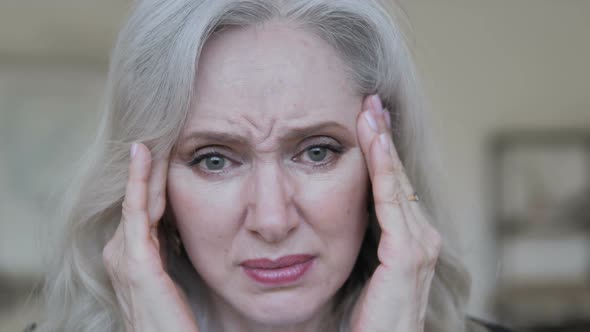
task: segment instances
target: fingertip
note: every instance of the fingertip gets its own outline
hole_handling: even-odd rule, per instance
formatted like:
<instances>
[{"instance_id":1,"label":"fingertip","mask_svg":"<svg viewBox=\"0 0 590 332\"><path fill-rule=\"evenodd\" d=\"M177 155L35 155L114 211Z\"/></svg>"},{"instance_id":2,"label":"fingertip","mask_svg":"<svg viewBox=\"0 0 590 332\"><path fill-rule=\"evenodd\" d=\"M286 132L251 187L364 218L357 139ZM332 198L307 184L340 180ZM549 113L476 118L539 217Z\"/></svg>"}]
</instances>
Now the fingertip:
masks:
<instances>
[{"instance_id":1,"label":"fingertip","mask_svg":"<svg viewBox=\"0 0 590 332\"><path fill-rule=\"evenodd\" d=\"M129 169L128 180L131 182L135 182L139 181L143 182L147 182L150 174L151 164L151 158L149 150L141 143L136 142L131 145L130 152L131 158L129 164Z\"/></svg>"},{"instance_id":2,"label":"fingertip","mask_svg":"<svg viewBox=\"0 0 590 332\"><path fill-rule=\"evenodd\" d=\"M378 94L375 94L371 96L371 100L374 110L378 113L383 111L383 105L381 99Z\"/></svg>"},{"instance_id":3,"label":"fingertip","mask_svg":"<svg viewBox=\"0 0 590 332\"><path fill-rule=\"evenodd\" d=\"M392 131L392 126L391 113L387 110L385 110L384 115L383 115L385 119L388 130Z\"/></svg>"},{"instance_id":4,"label":"fingertip","mask_svg":"<svg viewBox=\"0 0 590 332\"><path fill-rule=\"evenodd\" d=\"M367 109L362 112L358 119L357 124L357 139L361 149L367 158L370 151L370 147L371 143L377 132L374 128L376 125L375 120L370 109Z\"/></svg>"},{"instance_id":5,"label":"fingertip","mask_svg":"<svg viewBox=\"0 0 590 332\"><path fill-rule=\"evenodd\" d=\"M131 159L135 159L139 157L143 154L145 147L145 145L140 142L133 142L130 148L130 153Z\"/></svg>"},{"instance_id":6,"label":"fingertip","mask_svg":"<svg viewBox=\"0 0 590 332\"><path fill-rule=\"evenodd\" d=\"M133 162L135 161L140 164L151 161L151 154L149 150L143 143L139 142L133 142L130 148L130 161Z\"/></svg>"},{"instance_id":7,"label":"fingertip","mask_svg":"<svg viewBox=\"0 0 590 332\"><path fill-rule=\"evenodd\" d=\"M372 100L371 100L373 95L366 95L363 100L362 105L362 111L364 111L369 110L373 108L373 105Z\"/></svg>"},{"instance_id":8,"label":"fingertip","mask_svg":"<svg viewBox=\"0 0 590 332\"><path fill-rule=\"evenodd\" d=\"M147 201L147 185L150 173L150 161L148 157L149 151L143 144L136 142L130 146L130 155L131 159L129 163L123 208L127 220L134 215L142 214L146 207Z\"/></svg>"},{"instance_id":9,"label":"fingertip","mask_svg":"<svg viewBox=\"0 0 590 332\"><path fill-rule=\"evenodd\" d=\"M131 159L134 159L135 156L137 151L138 145L139 144L135 142L133 143L132 144L130 148L130 155Z\"/></svg>"}]
</instances>

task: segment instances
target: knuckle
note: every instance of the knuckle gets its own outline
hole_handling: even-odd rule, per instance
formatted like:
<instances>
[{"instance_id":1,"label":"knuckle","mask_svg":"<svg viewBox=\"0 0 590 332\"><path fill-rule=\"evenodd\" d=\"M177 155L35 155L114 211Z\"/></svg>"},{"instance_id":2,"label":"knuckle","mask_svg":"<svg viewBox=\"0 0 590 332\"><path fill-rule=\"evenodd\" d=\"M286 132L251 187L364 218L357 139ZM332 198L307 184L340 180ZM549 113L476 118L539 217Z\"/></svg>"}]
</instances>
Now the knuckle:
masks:
<instances>
[{"instance_id":1,"label":"knuckle","mask_svg":"<svg viewBox=\"0 0 590 332\"><path fill-rule=\"evenodd\" d=\"M435 253L438 255L441 251L443 242L442 241L442 237L439 233L435 231L433 234L431 241L431 243Z\"/></svg>"},{"instance_id":2,"label":"knuckle","mask_svg":"<svg viewBox=\"0 0 590 332\"><path fill-rule=\"evenodd\" d=\"M435 254L430 247L422 245L416 243L414 247L414 255L413 268L419 271L426 269L430 270L436 265L438 254Z\"/></svg>"},{"instance_id":3,"label":"knuckle","mask_svg":"<svg viewBox=\"0 0 590 332\"><path fill-rule=\"evenodd\" d=\"M425 248L417 241L412 241L411 252L412 250L412 257L414 257L414 261L420 263L426 260L426 255Z\"/></svg>"},{"instance_id":4,"label":"knuckle","mask_svg":"<svg viewBox=\"0 0 590 332\"><path fill-rule=\"evenodd\" d=\"M419 274L422 269L423 269L423 265L422 261L414 259L415 260L412 260L406 264L406 275L407 275L413 278L414 277Z\"/></svg>"},{"instance_id":5,"label":"knuckle","mask_svg":"<svg viewBox=\"0 0 590 332\"><path fill-rule=\"evenodd\" d=\"M432 252L428 253L426 258L425 259L425 265L427 268L431 269L436 266L436 264L438 260L438 254L436 251L432 250Z\"/></svg>"},{"instance_id":6,"label":"knuckle","mask_svg":"<svg viewBox=\"0 0 590 332\"><path fill-rule=\"evenodd\" d=\"M123 202L122 205L122 215L125 220L129 220L131 218L138 217L142 217L145 215L145 211L141 209L136 207L128 201L127 197Z\"/></svg>"},{"instance_id":7,"label":"knuckle","mask_svg":"<svg viewBox=\"0 0 590 332\"><path fill-rule=\"evenodd\" d=\"M106 270L109 275L113 275L115 271L115 267L116 267L114 251L111 245L106 245L102 252L102 258L103 264Z\"/></svg>"},{"instance_id":8,"label":"knuckle","mask_svg":"<svg viewBox=\"0 0 590 332\"><path fill-rule=\"evenodd\" d=\"M160 189L155 189L157 190L152 190L151 194L154 199L157 200L164 198L164 190Z\"/></svg>"},{"instance_id":9,"label":"knuckle","mask_svg":"<svg viewBox=\"0 0 590 332\"><path fill-rule=\"evenodd\" d=\"M406 198L403 192L398 191L394 193L393 192L392 198L395 203L400 204L401 204Z\"/></svg>"},{"instance_id":10,"label":"knuckle","mask_svg":"<svg viewBox=\"0 0 590 332\"><path fill-rule=\"evenodd\" d=\"M398 180L397 173L395 168L391 162L386 162L382 165L377 167L375 171L375 175L380 179L379 181L390 186L393 185L397 185L399 181Z\"/></svg>"},{"instance_id":11,"label":"knuckle","mask_svg":"<svg viewBox=\"0 0 590 332\"><path fill-rule=\"evenodd\" d=\"M108 273L110 270L110 253L106 253L108 252L105 250L103 250L102 255L102 259L103 265L107 271Z\"/></svg>"},{"instance_id":12,"label":"knuckle","mask_svg":"<svg viewBox=\"0 0 590 332\"><path fill-rule=\"evenodd\" d=\"M376 205L393 205L398 206L402 204L403 198L403 194L400 192L393 191L393 188L389 188L376 191L380 194L375 194L374 201ZM386 186L383 183L378 186Z\"/></svg>"},{"instance_id":13,"label":"knuckle","mask_svg":"<svg viewBox=\"0 0 590 332\"><path fill-rule=\"evenodd\" d=\"M432 227L428 227L427 236L428 236L427 240L428 256L432 262L436 262L437 259L442 249L442 237L440 233Z\"/></svg>"},{"instance_id":14,"label":"knuckle","mask_svg":"<svg viewBox=\"0 0 590 332\"><path fill-rule=\"evenodd\" d=\"M412 275L417 273L427 264L426 256L424 252L424 248L416 241L411 241L407 246L408 253L404 260L404 264L408 273L412 274Z\"/></svg>"}]
</instances>

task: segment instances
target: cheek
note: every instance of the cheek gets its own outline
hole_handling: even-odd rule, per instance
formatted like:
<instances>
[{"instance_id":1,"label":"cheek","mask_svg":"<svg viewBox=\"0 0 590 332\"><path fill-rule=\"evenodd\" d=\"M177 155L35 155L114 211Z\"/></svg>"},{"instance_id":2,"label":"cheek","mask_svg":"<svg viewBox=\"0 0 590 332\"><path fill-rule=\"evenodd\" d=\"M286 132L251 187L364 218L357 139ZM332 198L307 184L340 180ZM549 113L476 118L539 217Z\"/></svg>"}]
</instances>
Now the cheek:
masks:
<instances>
[{"instance_id":1,"label":"cheek","mask_svg":"<svg viewBox=\"0 0 590 332\"><path fill-rule=\"evenodd\" d=\"M168 190L169 206L172 210L176 225L182 238L183 244L191 259L200 260L204 257L211 257L227 253L231 240L238 231L238 222L240 213L237 204L230 204L236 201L238 193L230 184L219 185L201 180L191 171L178 166L171 166L168 178ZM222 215L219 211L223 211Z\"/></svg>"},{"instance_id":2,"label":"cheek","mask_svg":"<svg viewBox=\"0 0 590 332\"><path fill-rule=\"evenodd\" d=\"M362 156L356 156L347 160L346 164L329 174L319 179L308 179L301 196L302 205L309 215L309 220L320 236L329 237L330 241L339 242L362 239L367 221L367 207L368 201L367 193L369 181Z\"/></svg>"}]
</instances>

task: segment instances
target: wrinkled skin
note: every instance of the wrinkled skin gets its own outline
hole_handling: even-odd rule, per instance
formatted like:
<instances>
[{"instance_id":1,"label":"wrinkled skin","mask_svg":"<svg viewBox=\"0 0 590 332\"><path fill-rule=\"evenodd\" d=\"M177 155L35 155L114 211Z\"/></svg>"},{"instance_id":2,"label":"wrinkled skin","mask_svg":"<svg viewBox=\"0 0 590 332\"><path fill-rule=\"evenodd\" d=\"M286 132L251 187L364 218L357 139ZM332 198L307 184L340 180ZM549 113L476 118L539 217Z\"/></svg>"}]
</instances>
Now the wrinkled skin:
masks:
<instances>
[{"instance_id":1,"label":"wrinkled skin","mask_svg":"<svg viewBox=\"0 0 590 332\"><path fill-rule=\"evenodd\" d=\"M192 113L169 159L156 161L152 167L148 149L139 143L130 165L129 177L121 224L104 251L104 260L130 331L199 331L185 300L163 268L156 225L164 212L166 191L186 253L210 290L215 317L227 331L318 331L327 319L333 296L349 275L356 259L367 224L367 193L371 189L382 234L378 250L380 265L366 286L354 309L352 323L354 331L423 331L428 294L440 245L440 236L430 225L419 204L406 199L414 191L405 174L390 135L390 121L377 96L361 96L355 93L334 50L311 34L276 23L226 31L208 42L200 60ZM271 287L257 283L245 275L240 264L244 259L275 258L292 254L308 254L314 257L313 264L301 278L287 287Z\"/></svg>"}]
</instances>

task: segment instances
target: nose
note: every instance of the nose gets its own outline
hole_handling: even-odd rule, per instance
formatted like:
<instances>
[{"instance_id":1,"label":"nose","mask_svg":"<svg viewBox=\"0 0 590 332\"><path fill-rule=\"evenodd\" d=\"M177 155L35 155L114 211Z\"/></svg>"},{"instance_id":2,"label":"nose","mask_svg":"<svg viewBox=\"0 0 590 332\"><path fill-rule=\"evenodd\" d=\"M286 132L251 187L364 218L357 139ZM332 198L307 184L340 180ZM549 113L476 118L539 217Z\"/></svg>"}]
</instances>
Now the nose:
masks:
<instances>
[{"instance_id":1,"label":"nose","mask_svg":"<svg viewBox=\"0 0 590 332\"><path fill-rule=\"evenodd\" d=\"M298 215L294 206L292 184L288 174L278 165L269 163L254 168L255 169L250 180L248 194L250 198L248 209L248 213L245 222L245 227L251 232L266 242L271 243L276 243L285 239L298 225Z\"/></svg>"}]
</instances>

